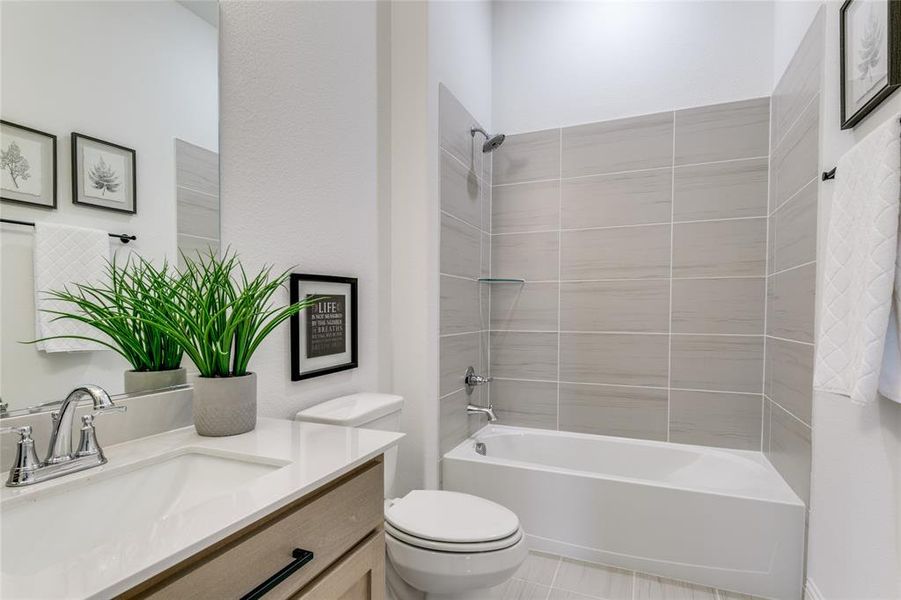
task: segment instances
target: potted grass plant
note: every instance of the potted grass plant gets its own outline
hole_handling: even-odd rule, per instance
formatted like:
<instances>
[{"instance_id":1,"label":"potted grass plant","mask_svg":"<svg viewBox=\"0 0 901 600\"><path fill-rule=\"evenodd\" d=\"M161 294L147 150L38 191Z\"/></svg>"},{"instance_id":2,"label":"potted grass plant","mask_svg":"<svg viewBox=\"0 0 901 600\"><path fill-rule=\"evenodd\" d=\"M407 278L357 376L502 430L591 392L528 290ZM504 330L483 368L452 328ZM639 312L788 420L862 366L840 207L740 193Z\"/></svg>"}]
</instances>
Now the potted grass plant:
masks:
<instances>
[{"instance_id":1,"label":"potted grass plant","mask_svg":"<svg viewBox=\"0 0 901 600\"><path fill-rule=\"evenodd\" d=\"M156 315L171 303L172 290L178 287L178 275L165 264L160 268L136 255L131 255L123 266L114 260L107 263L106 276L98 285L78 284L63 289L43 292L48 298L56 301L57 309L42 309L47 313L57 315L53 320L68 319L88 324L98 335L62 335L46 337L27 343L35 343L52 339L79 339L91 341L111 349L121 355L132 367L124 376L124 390L129 393L158 389L186 383L186 370L182 367L183 349L177 340L153 324Z\"/></svg>"},{"instance_id":2,"label":"potted grass plant","mask_svg":"<svg viewBox=\"0 0 901 600\"><path fill-rule=\"evenodd\" d=\"M220 258L211 251L193 257L183 256L184 265L170 295L168 307L156 315L154 323L163 332L177 341L198 370L199 376L194 380L193 413L195 428L201 436L223 436L240 434L254 429L256 422L257 375L248 370L249 361L266 337L287 319L314 303L315 298L283 306L273 306L273 297L285 284L289 276L288 270L274 276L270 267L263 268L255 276L249 276L235 253L227 252Z\"/></svg>"}]
</instances>

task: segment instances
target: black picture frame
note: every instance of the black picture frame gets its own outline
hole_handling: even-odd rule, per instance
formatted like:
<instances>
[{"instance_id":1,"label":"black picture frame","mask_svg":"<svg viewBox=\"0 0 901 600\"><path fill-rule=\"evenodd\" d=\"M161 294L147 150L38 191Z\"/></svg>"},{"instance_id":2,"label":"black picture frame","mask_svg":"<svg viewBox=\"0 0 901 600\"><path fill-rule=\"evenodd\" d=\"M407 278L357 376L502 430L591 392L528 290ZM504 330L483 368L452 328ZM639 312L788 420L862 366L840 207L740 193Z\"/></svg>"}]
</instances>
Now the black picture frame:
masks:
<instances>
[{"instance_id":1,"label":"black picture frame","mask_svg":"<svg viewBox=\"0 0 901 600\"><path fill-rule=\"evenodd\" d=\"M4 126L22 130L35 135L48 138L51 144L52 184L51 182L52 194L52 204L42 204L21 199L9 197L0 192L0 200L11 203L49 210L56 210L58 206L58 181L57 148L57 136L53 134L6 120L0 119L0 126Z\"/></svg>"},{"instance_id":2,"label":"black picture frame","mask_svg":"<svg viewBox=\"0 0 901 600\"><path fill-rule=\"evenodd\" d=\"M72 131L71 136L71 164L72 202L76 205L89 207L100 210L130 214L137 214L136 157L136 150L111 142ZM95 203L83 200L79 200L80 196L81 173L79 168L78 151L79 140L109 147L123 152L130 155L131 165L131 185L132 199L130 208L118 208Z\"/></svg>"},{"instance_id":3,"label":"black picture frame","mask_svg":"<svg viewBox=\"0 0 901 600\"><path fill-rule=\"evenodd\" d=\"M290 320L291 381L299 381L352 369L358 368L358 330L359 326L358 313L358 278L312 274L291 273L289 280L290 302L293 304L301 300L300 283L320 283L345 285L349 286L350 307L347 313L351 325L348 334L350 350L350 360L343 363L310 370L302 370L301 365L302 353L306 355L301 343L301 331L302 321L308 309L292 316Z\"/></svg>"},{"instance_id":4,"label":"black picture frame","mask_svg":"<svg viewBox=\"0 0 901 600\"><path fill-rule=\"evenodd\" d=\"M846 18L849 7L858 0L846 0L840 8L840 83L841 105L841 130L852 129L872 112L878 106L901 86L901 1L895 0L887 0L887 23L888 27L887 38L888 58L887 80L885 84L878 92L856 111L849 115L846 103L846 51L848 42L846 29L847 22Z\"/></svg>"}]
</instances>

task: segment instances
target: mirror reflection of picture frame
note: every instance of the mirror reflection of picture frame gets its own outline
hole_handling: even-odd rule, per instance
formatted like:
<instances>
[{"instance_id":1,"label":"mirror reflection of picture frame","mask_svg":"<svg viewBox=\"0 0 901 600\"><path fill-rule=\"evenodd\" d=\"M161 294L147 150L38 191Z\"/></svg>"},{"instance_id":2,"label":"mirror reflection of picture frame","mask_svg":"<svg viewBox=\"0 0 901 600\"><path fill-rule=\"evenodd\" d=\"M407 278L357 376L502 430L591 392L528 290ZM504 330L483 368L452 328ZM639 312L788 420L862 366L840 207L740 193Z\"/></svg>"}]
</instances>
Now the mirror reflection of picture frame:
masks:
<instances>
[{"instance_id":1,"label":"mirror reflection of picture frame","mask_svg":"<svg viewBox=\"0 0 901 600\"><path fill-rule=\"evenodd\" d=\"M0 121L0 200L53 210L57 208L57 137L51 134L3 120Z\"/></svg>"},{"instance_id":2,"label":"mirror reflection of picture frame","mask_svg":"<svg viewBox=\"0 0 901 600\"><path fill-rule=\"evenodd\" d=\"M357 278L320 275L290 274L290 300L292 304L311 297L319 298L316 304L301 311L290 320L291 356L291 381L298 381L351 369L358 367L358 350L357 331L358 327Z\"/></svg>"},{"instance_id":3,"label":"mirror reflection of picture frame","mask_svg":"<svg viewBox=\"0 0 901 600\"><path fill-rule=\"evenodd\" d=\"M840 10L841 129L850 129L861 121L883 101L901 86L901 2L894 0L846 0Z\"/></svg>"},{"instance_id":4,"label":"mirror reflection of picture frame","mask_svg":"<svg viewBox=\"0 0 901 600\"><path fill-rule=\"evenodd\" d=\"M74 204L88 206L101 209L132 214L137 213L136 192L136 155L135 150L116 144L74 132L71 135L72 165L72 200Z\"/></svg>"}]
</instances>

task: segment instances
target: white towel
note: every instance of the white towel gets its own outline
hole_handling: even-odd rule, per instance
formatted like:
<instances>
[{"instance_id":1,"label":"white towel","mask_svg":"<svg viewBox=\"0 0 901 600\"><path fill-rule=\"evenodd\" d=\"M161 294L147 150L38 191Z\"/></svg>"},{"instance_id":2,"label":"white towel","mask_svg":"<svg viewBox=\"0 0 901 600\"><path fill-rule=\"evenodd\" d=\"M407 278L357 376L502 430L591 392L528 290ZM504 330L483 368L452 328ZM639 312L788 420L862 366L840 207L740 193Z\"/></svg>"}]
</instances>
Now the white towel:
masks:
<instances>
[{"instance_id":1,"label":"white towel","mask_svg":"<svg viewBox=\"0 0 901 600\"><path fill-rule=\"evenodd\" d=\"M43 312L47 309L71 312L77 307L69 303L49 298L45 292L51 290L62 290L67 287L74 292L73 284L83 284L94 285L104 279L110 252L109 234L99 230L60 225L37 223L35 229L34 263L36 339L62 335L77 335L95 337L103 335L97 330L74 319L53 320L59 315ZM48 353L99 350L106 349L102 345L80 339L55 339L37 343L38 349Z\"/></svg>"},{"instance_id":2,"label":"white towel","mask_svg":"<svg viewBox=\"0 0 901 600\"><path fill-rule=\"evenodd\" d=\"M899 205L901 201L901 125L896 115L858 143L838 161L833 201L825 249L823 289L819 300L820 312L814 379L815 389L846 395L855 403L864 404L874 401L879 385L896 280L896 265L898 257Z\"/></svg>"}]
</instances>

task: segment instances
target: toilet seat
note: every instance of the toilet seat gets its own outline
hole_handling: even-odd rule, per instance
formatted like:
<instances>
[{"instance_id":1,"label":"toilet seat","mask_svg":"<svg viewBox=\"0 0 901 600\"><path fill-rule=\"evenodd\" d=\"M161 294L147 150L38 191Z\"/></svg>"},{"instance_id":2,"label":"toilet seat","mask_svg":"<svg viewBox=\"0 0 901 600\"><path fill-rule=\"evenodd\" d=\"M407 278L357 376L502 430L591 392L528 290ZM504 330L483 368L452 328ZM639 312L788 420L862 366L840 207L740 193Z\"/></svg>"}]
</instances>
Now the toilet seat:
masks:
<instances>
[{"instance_id":1,"label":"toilet seat","mask_svg":"<svg viewBox=\"0 0 901 600\"><path fill-rule=\"evenodd\" d=\"M464 542L444 542L417 537L395 528L387 520L384 525L386 534L399 541L414 547L438 552L455 553L474 553L498 551L506 549L518 543L524 537L521 527L511 536L498 540L468 543Z\"/></svg>"},{"instance_id":2,"label":"toilet seat","mask_svg":"<svg viewBox=\"0 0 901 600\"><path fill-rule=\"evenodd\" d=\"M385 513L386 531L397 539L418 547L447 552L483 552L503 549L513 545L523 537L518 518L511 510L489 500L468 494L441 490L415 490L387 506Z\"/></svg>"}]
</instances>

